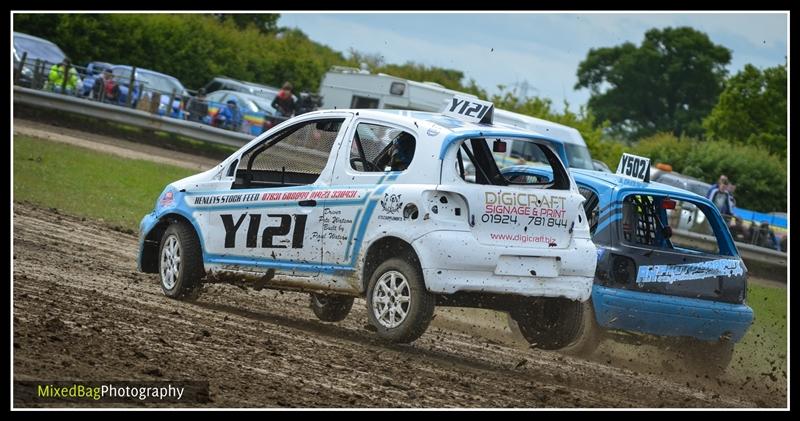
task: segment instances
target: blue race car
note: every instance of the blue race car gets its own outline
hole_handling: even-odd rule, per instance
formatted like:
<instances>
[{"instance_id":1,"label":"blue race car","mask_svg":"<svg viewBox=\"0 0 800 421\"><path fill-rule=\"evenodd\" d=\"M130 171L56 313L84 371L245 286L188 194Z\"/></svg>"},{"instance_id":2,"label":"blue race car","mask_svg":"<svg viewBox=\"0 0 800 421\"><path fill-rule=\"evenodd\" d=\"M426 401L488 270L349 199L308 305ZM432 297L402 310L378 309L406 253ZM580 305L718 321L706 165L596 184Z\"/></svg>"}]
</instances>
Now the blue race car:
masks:
<instances>
[{"instance_id":1,"label":"blue race car","mask_svg":"<svg viewBox=\"0 0 800 421\"><path fill-rule=\"evenodd\" d=\"M579 309L571 309L572 317L554 317L565 308L527 307L509 312L523 336L531 343L546 344L575 355L590 355L603 339L640 339L643 333L686 345L677 347L688 356L687 363L709 370L721 372L730 364L734 344L742 339L753 320L753 311L746 303L747 271L724 220L712 202L694 193L663 184L648 182L649 160L642 159L642 180L625 175L573 169L571 173L586 200L584 207L598 254L592 297ZM548 183L552 176L545 169L529 166L517 166L504 169L503 174L511 181ZM555 341L545 336L559 331L568 332ZM563 324L557 330L549 320Z\"/></svg>"}]
</instances>

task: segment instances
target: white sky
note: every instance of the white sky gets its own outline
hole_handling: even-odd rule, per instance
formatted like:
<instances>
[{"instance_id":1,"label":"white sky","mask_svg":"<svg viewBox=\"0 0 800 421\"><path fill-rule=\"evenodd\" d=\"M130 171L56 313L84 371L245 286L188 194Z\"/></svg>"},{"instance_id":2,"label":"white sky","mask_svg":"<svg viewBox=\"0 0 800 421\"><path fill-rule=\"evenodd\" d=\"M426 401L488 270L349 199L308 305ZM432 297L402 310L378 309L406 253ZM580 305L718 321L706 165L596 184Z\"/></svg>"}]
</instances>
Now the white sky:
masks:
<instances>
[{"instance_id":1,"label":"white sky","mask_svg":"<svg viewBox=\"0 0 800 421\"><path fill-rule=\"evenodd\" d=\"M574 91L577 67L591 48L612 47L628 41L639 46L647 29L682 26L690 26L708 34L712 42L732 49L732 60L728 68L731 75L750 63L762 68L783 64L788 57L788 12L752 13L595 13L579 12L557 13L417 13L397 12L393 13L282 13L278 26L297 27L314 40L346 54L350 48L365 53L380 53L387 63L403 64L408 61L460 70L466 74L465 83L470 77L490 93L496 93L498 83L508 86L528 81L528 94L550 98L559 108L564 99L569 100L571 109L588 102L589 90Z\"/></svg>"}]
</instances>

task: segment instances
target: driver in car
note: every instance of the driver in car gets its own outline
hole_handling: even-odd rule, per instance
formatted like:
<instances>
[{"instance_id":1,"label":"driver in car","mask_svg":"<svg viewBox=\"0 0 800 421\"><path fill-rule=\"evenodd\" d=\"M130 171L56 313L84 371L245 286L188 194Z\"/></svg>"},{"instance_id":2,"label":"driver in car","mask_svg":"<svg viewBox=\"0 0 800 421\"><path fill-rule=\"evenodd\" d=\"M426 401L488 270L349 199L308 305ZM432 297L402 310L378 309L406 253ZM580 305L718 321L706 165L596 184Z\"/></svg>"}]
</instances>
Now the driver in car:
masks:
<instances>
[{"instance_id":1,"label":"driver in car","mask_svg":"<svg viewBox=\"0 0 800 421\"><path fill-rule=\"evenodd\" d=\"M404 132L393 141L391 155L391 171L404 171L410 163L413 157L415 149L415 140L413 136L405 132Z\"/></svg>"}]
</instances>

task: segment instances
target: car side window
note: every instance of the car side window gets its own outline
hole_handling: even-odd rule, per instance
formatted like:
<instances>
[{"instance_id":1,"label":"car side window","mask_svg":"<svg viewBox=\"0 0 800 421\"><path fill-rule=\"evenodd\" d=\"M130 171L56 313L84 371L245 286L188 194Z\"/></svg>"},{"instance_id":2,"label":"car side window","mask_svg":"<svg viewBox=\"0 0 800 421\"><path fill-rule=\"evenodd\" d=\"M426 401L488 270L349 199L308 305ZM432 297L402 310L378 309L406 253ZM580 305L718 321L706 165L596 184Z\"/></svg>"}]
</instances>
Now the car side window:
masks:
<instances>
[{"instance_id":1,"label":"car side window","mask_svg":"<svg viewBox=\"0 0 800 421\"><path fill-rule=\"evenodd\" d=\"M206 90L207 92L211 92L215 91L220 90L222 86L220 82L216 81L213 81L207 86Z\"/></svg>"},{"instance_id":2,"label":"car side window","mask_svg":"<svg viewBox=\"0 0 800 421\"><path fill-rule=\"evenodd\" d=\"M652 197L641 195L629 195L624 200L622 209L623 213L622 223L623 237L625 241L639 245L644 245L657 246L656 232L659 227L660 223L657 216L654 202Z\"/></svg>"},{"instance_id":3,"label":"car side window","mask_svg":"<svg viewBox=\"0 0 800 421\"><path fill-rule=\"evenodd\" d=\"M242 155L237 170L233 188L272 188L313 184L326 166L334 144L343 123L344 118L326 118L302 122L288 127L273 135L256 145Z\"/></svg>"},{"instance_id":4,"label":"car side window","mask_svg":"<svg viewBox=\"0 0 800 421\"><path fill-rule=\"evenodd\" d=\"M629 195L624 199L623 204L622 232L624 241L632 244L671 249L679 248L686 251L693 251L699 253L720 254L719 237L715 243L698 242L684 235L673 235L675 230L689 231L693 233L718 237L709 222L708 216L703 208L692 203L679 200L667 199L661 196L639 195Z\"/></svg>"},{"instance_id":5,"label":"car side window","mask_svg":"<svg viewBox=\"0 0 800 421\"><path fill-rule=\"evenodd\" d=\"M350 165L352 169L361 172L371 172L404 171L410 164L415 154L416 141L413 135L400 129L371 123L359 123L351 143L350 154Z\"/></svg>"}]
</instances>

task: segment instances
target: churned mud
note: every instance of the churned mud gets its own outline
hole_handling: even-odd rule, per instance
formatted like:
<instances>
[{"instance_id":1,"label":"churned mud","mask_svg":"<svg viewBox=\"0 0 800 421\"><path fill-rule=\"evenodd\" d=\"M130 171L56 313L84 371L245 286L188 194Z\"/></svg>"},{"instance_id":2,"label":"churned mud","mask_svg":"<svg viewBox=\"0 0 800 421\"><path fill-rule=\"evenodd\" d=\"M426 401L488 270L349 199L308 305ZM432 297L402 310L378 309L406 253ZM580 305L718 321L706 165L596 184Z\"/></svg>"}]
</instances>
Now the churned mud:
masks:
<instances>
[{"instance_id":1,"label":"churned mud","mask_svg":"<svg viewBox=\"0 0 800 421\"><path fill-rule=\"evenodd\" d=\"M487 330L484 322L472 324L468 313L438 309L434 325L412 345L394 345L382 342L367 326L364 300L357 300L349 317L341 323L326 323L316 320L308 305L307 294L250 289L218 284L205 286L199 299L188 303L164 297L156 275L136 272L137 238L92 221L21 203L13 203L13 370L15 380L76 380L87 381L130 380L207 380L210 384L210 402L201 405L227 407L733 407L786 406L786 394L771 392L755 393L740 384L719 379L677 378L621 365L612 358L588 361L526 347L515 341L509 332Z\"/></svg>"}]
</instances>

